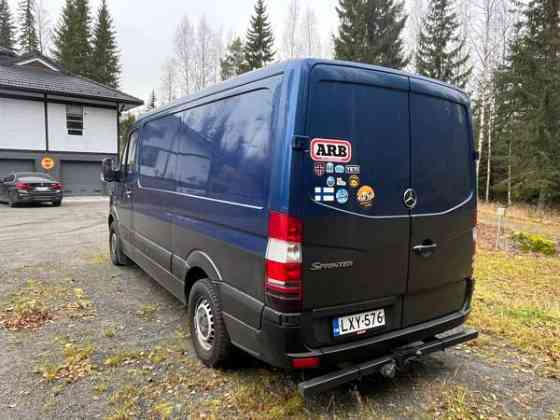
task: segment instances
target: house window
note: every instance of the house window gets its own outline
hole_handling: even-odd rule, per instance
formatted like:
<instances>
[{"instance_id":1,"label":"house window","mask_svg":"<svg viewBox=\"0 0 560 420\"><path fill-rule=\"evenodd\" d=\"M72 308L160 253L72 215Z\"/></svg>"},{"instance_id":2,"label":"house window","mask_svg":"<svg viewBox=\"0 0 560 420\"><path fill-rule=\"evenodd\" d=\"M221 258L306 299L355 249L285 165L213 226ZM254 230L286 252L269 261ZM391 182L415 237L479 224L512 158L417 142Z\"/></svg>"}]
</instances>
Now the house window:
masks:
<instances>
[{"instance_id":1,"label":"house window","mask_svg":"<svg viewBox=\"0 0 560 420\"><path fill-rule=\"evenodd\" d=\"M66 116L68 135L83 135L83 105L66 105Z\"/></svg>"}]
</instances>

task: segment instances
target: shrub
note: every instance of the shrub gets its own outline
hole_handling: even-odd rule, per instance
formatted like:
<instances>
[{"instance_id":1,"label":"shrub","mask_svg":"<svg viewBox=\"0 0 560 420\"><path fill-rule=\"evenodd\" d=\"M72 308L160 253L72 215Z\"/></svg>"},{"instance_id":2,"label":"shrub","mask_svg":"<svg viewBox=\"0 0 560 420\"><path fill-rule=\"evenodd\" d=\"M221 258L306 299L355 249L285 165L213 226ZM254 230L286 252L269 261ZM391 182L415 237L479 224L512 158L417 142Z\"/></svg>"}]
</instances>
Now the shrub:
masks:
<instances>
[{"instance_id":1,"label":"shrub","mask_svg":"<svg viewBox=\"0 0 560 420\"><path fill-rule=\"evenodd\" d=\"M554 241L550 240L539 235L534 234L532 235L521 232L517 232L512 235L512 239L519 249L523 251L540 253L546 255L551 256L556 254L556 245Z\"/></svg>"}]
</instances>

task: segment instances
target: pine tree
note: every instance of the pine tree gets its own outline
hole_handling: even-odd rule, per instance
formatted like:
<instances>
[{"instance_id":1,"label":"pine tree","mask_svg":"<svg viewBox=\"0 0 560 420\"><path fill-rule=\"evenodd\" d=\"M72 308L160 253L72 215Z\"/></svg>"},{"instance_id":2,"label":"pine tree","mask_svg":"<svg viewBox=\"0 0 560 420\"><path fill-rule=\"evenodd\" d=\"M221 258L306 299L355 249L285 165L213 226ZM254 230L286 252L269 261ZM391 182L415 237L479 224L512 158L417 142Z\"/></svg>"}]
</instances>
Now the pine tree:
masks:
<instances>
[{"instance_id":1,"label":"pine tree","mask_svg":"<svg viewBox=\"0 0 560 420\"><path fill-rule=\"evenodd\" d=\"M334 38L335 59L344 60L359 62L367 62L367 43L366 20L364 4L364 0L339 0L339 4L336 9L340 22L337 34Z\"/></svg>"},{"instance_id":2,"label":"pine tree","mask_svg":"<svg viewBox=\"0 0 560 420\"><path fill-rule=\"evenodd\" d=\"M340 22L338 32L334 39L335 47L335 55L337 59L381 65L400 69L408 65L408 60L405 56L403 42L401 37L407 18L403 13L404 3L393 0L339 0L337 11Z\"/></svg>"},{"instance_id":3,"label":"pine tree","mask_svg":"<svg viewBox=\"0 0 560 420\"><path fill-rule=\"evenodd\" d=\"M12 20L11 11L10 13L9 5L7 0L0 0L0 47L11 49L15 48L14 32L15 30Z\"/></svg>"},{"instance_id":4,"label":"pine tree","mask_svg":"<svg viewBox=\"0 0 560 420\"><path fill-rule=\"evenodd\" d=\"M241 38L237 37L228 45L225 57L220 62L222 80L226 80L245 72L247 67L244 55L244 47Z\"/></svg>"},{"instance_id":5,"label":"pine tree","mask_svg":"<svg viewBox=\"0 0 560 420\"><path fill-rule=\"evenodd\" d=\"M89 0L75 0L77 21L74 34L76 46L76 52L79 58L78 64L78 69L76 73L88 77L92 76L92 70L93 66L91 61L92 57L91 36L91 20L89 4Z\"/></svg>"},{"instance_id":6,"label":"pine tree","mask_svg":"<svg viewBox=\"0 0 560 420\"><path fill-rule=\"evenodd\" d=\"M112 19L107 8L106 0L103 0L98 11L97 18L94 29L93 40L92 67L91 77L98 82L105 84L114 88L118 87L120 70L119 57L117 49Z\"/></svg>"},{"instance_id":7,"label":"pine tree","mask_svg":"<svg viewBox=\"0 0 560 420\"><path fill-rule=\"evenodd\" d=\"M466 40L461 38L459 34L460 25L457 20L457 16L453 10L453 0L430 0L429 13L423 21L418 43L416 57L417 72L423 75L447 82L462 88L465 87L472 72L472 67L468 66L469 54L465 50Z\"/></svg>"},{"instance_id":8,"label":"pine tree","mask_svg":"<svg viewBox=\"0 0 560 420\"><path fill-rule=\"evenodd\" d=\"M519 3L522 19L516 27L516 35L512 43L508 66L500 72L498 78L504 98L503 103L511 110L510 115L511 120L508 125L514 143L512 159L514 170L513 186L519 196L530 199L536 198L540 211L550 199L560 197L560 104L560 3L556 0L533 0L525 4Z\"/></svg>"},{"instance_id":9,"label":"pine tree","mask_svg":"<svg viewBox=\"0 0 560 420\"><path fill-rule=\"evenodd\" d=\"M73 26L75 25L76 17L76 12L74 2L73 0L66 0L62 13L57 26L54 31L53 36L53 42L54 46L53 53L55 59L69 71L73 72L77 67L76 58L74 55L74 40L72 34Z\"/></svg>"},{"instance_id":10,"label":"pine tree","mask_svg":"<svg viewBox=\"0 0 560 420\"><path fill-rule=\"evenodd\" d=\"M20 35L18 40L21 51L25 53L37 51L39 49L36 25L34 11L34 0L21 0L19 7L19 27Z\"/></svg>"},{"instance_id":11,"label":"pine tree","mask_svg":"<svg viewBox=\"0 0 560 420\"><path fill-rule=\"evenodd\" d=\"M155 90L152 90L148 99L147 104L147 109L148 111L153 110L155 110L157 106L157 99L156 95Z\"/></svg>"},{"instance_id":12,"label":"pine tree","mask_svg":"<svg viewBox=\"0 0 560 420\"><path fill-rule=\"evenodd\" d=\"M255 7L255 14L251 17L250 26L247 32L246 43L244 49L244 53L248 71L264 67L265 65L273 60L275 53L273 49L274 39L270 22L266 11L266 7L263 0L257 0Z\"/></svg>"},{"instance_id":13,"label":"pine tree","mask_svg":"<svg viewBox=\"0 0 560 420\"><path fill-rule=\"evenodd\" d=\"M89 7L88 0L66 0L59 22L54 32L54 49L53 53L56 60L64 66L67 71L84 76L90 76L92 67L91 62L90 25Z\"/></svg>"},{"instance_id":14,"label":"pine tree","mask_svg":"<svg viewBox=\"0 0 560 420\"><path fill-rule=\"evenodd\" d=\"M403 30L408 16L403 13L404 3L391 0L369 0L365 3L366 7L366 25L367 37L366 58L368 63L376 64L390 67L398 69L402 69L408 64L409 60L405 57L404 46L401 36Z\"/></svg>"}]
</instances>

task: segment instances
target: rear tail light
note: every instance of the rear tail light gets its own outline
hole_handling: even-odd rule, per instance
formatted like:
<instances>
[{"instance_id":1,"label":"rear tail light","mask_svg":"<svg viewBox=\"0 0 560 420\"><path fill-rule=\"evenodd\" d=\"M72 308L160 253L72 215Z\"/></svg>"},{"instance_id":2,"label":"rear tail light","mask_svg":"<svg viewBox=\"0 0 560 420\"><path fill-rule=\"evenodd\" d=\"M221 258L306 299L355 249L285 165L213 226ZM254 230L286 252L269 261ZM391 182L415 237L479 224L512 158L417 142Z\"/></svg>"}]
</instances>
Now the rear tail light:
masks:
<instances>
[{"instance_id":1,"label":"rear tail light","mask_svg":"<svg viewBox=\"0 0 560 420\"><path fill-rule=\"evenodd\" d=\"M319 367L320 363L320 359L317 357L309 357L307 358L293 359L292 362L292 367L296 369L300 369L313 368Z\"/></svg>"},{"instance_id":2,"label":"rear tail light","mask_svg":"<svg viewBox=\"0 0 560 420\"><path fill-rule=\"evenodd\" d=\"M27 191L31 190L31 185L26 183L18 182L17 181L15 185L17 190Z\"/></svg>"},{"instance_id":3,"label":"rear tail light","mask_svg":"<svg viewBox=\"0 0 560 420\"><path fill-rule=\"evenodd\" d=\"M62 190L63 188L63 184L59 183L53 183L55 184L51 184L51 188L55 190Z\"/></svg>"},{"instance_id":4,"label":"rear tail light","mask_svg":"<svg viewBox=\"0 0 560 420\"><path fill-rule=\"evenodd\" d=\"M301 277L302 273L302 252L301 245L303 234L302 223L297 218L276 212L271 212L269 219L269 237L266 254L265 279L265 291L268 303L275 309L282 312L296 312L301 311L302 307L303 294Z\"/></svg>"}]
</instances>

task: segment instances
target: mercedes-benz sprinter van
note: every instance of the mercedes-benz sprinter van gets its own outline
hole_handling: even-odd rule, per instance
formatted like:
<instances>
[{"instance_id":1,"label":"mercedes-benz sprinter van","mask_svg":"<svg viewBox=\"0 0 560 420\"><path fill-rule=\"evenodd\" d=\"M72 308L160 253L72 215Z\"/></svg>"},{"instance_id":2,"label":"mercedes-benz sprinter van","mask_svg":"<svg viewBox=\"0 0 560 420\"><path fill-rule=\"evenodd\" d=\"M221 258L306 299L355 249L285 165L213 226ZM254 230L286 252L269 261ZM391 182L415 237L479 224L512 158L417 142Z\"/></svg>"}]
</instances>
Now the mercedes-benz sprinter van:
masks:
<instances>
[{"instance_id":1,"label":"mercedes-benz sprinter van","mask_svg":"<svg viewBox=\"0 0 560 420\"><path fill-rule=\"evenodd\" d=\"M210 88L140 118L132 128L119 163L103 162L104 179L113 183L108 221L112 262L119 265L133 261L187 305L196 355L208 366L218 366L227 360L234 346L274 366L289 368L334 367L344 363L347 367L300 384L302 392L319 391L379 370L387 375L411 358L476 338L475 330L439 335L463 324L471 309L476 227L475 158L469 99L462 91L441 82L385 68L345 62L304 59L273 65Z\"/></svg>"}]
</instances>

